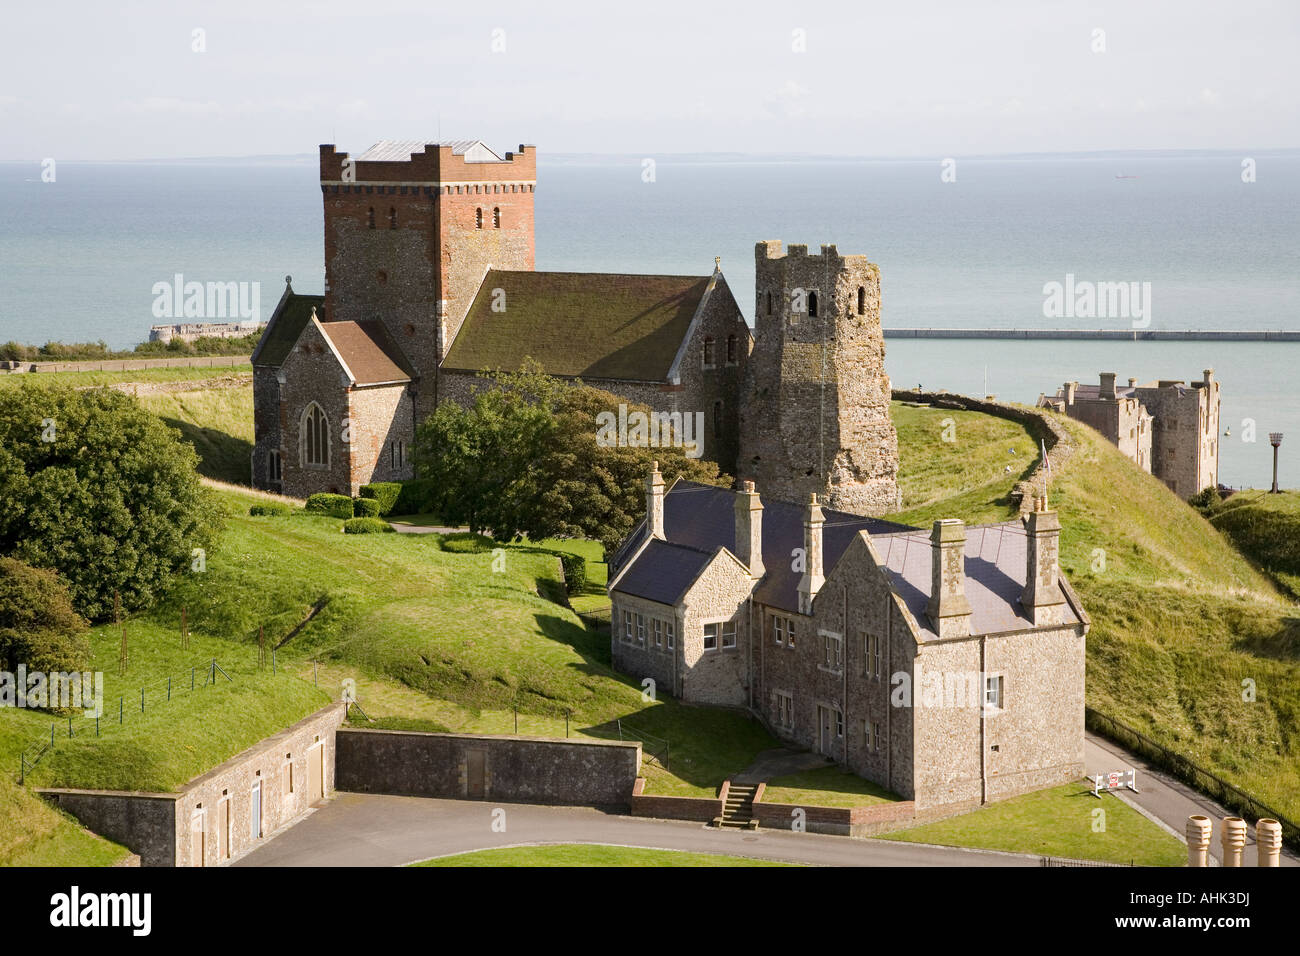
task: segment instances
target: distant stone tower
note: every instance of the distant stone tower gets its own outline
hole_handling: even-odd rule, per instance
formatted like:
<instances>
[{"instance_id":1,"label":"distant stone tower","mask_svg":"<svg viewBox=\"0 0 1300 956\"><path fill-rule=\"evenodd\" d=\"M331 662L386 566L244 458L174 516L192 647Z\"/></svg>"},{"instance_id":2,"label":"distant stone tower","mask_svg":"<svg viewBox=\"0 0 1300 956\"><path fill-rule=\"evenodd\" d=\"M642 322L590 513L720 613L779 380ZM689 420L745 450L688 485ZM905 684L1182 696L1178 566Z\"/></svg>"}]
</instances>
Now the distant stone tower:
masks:
<instances>
[{"instance_id":1,"label":"distant stone tower","mask_svg":"<svg viewBox=\"0 0 1300 956\"><path fill-rule=\"evenodd\" d=\"M754 480L760 494L802 504L815 492L830 508L870 516L899 510L897 435L890 418L890 381L884 370L884 344L880 321L880 284L878 267L862 255L840 256L834 245L822 245L820 255L808 255L807 245L791 245L783 255L780 241L764 241L756 245L756 343L749 362L740 411L740 449L737 478Z\"/></svg>"}]
</instances>

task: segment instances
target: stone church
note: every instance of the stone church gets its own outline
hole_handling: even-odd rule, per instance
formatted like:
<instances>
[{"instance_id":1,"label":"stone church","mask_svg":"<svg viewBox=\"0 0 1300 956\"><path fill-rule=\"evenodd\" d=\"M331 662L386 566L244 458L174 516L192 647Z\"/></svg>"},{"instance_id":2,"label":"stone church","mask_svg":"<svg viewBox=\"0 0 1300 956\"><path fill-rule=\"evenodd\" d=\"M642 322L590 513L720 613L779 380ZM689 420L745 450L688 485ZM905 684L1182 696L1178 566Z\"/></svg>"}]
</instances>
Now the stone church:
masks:
<instances>
[{"instance_id":1,"label":"stone church","mask_svg":"<svg viewBox=\"0 0 1300 956\"><path fill-rule=\"evenodd\" d=\"M515 371L532 358L550 375L595 386L664 415L703 420L703 455L740 479L757 479L769 495L799 502L815 491L832 507L864 515L897 510L897 440L889 415L890 382L884 372L878 269L863 256L840 256L832 245L811 256L806 246L764 242L756 248L755 336L715 258L712 271L688 276L537 271L534 267L534 196L538 185L535 146L500 155L480 141L382 141L354 158L330 145L319 147L325 258L324 294L299 294L289 281L253 356L255 417L252 481L259 488L300 497L323 491L355 495L362 484L413 478L411 454L416 425L442 401L467 402L486 371Z\"/></svg>"}]
</instances>

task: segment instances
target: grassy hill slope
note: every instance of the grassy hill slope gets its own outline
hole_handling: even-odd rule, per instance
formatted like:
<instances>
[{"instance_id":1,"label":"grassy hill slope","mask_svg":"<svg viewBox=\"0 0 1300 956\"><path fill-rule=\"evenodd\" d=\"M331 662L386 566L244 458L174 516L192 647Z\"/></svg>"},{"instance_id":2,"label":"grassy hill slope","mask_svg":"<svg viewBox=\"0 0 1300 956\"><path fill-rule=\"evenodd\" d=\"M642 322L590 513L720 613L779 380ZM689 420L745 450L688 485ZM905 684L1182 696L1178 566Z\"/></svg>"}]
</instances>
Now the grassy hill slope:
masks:
<instances>
[{"instance_id":1,"label":"grassy hill slope","mask_svg":"<svg viewBox=\"0 0 1300 956\"><path fill-rule=\"evenodd\" d=\"M1289 817L1300 815L1300 613L1228 540L1159 481L1135 467L1096 432L1078 423L1061 419L1077 449L1051 481L1050 497L1062 520L1061 564L1094 621L1088 641L1087 699L1091 706L1139 729L1249 791ZM894 406L901 439L904 487L926 458L954 453L941 437L940 420L959 415L947 409ZM999 498L996 486L911 508L896 518L923 526L939 517L959 517L975 523L1014 517L1010 498ZM980 478L999 460L992 445L971 442L968 461L956 464ZM1244 681L1253 681L1255 700L1243 699ZM1004 473L1003 488L1008 493L1018 475Z\"/></svg>"}]
</instances>

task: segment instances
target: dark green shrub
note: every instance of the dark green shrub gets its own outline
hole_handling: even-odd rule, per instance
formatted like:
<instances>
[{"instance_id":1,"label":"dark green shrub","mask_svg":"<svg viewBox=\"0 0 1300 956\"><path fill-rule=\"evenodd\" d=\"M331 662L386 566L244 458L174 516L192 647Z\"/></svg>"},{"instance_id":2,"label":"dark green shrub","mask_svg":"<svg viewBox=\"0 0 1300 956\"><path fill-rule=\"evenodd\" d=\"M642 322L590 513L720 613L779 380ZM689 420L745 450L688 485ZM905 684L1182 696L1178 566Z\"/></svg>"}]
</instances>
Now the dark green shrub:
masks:
<instances>
[{"instance_id":1,"label":"dark green shrub","mask_svg":"<svg viewBox=\"0 0 1300 956\"><path fill-rule=\"evenodd\" d=\"M381 510L380 502L376 499L364 497L359 497L354 500L354 513L356 518L370 518L379 517Z\"/></svg>"},{"instance_id":2,"label":"dark green shrub","mask_svg":"<svg viewBox=\"0 0 1300 956\"><path fill-rule=\"evenodd\" d=\"M343 531L347 534L392 533L396 530L388 523L377 517L348 518L343 524Z\"/></svg>"},{"instance_id":3,"label":"dark green shrub","mask_svg":"<svg viewBox=\"0 0 1300 956\"><path fill-rule=\"evenodd\" d=\"M250 507L249 512L250 516L286 516L292 513L292 507L286 503L274 502L256 504Z\"/></svg>"},{"instance_id":4,"label":"dark green shrub","mask_svg":"<svg viewBox=\"0 0 1300 956\"><path fill-rule=\"evenodd\" d=\"M1222 497L1216 487L1208 486L1188 499L1189 505L1205 513L1219 505L1223 501Z\"/></svg>"},{"instance_id":5,"label":"dark green shrub","mask_svg":"<svg viewBox=\"0 0 1300 956\"><path fill-rule=\"evenodd\" d=\"M441 541L441 546L443 551L462 554L471 554L484 553L493 549L497 544L488 536L466 532L458 532L445 536Z\"/></svg>"},{"instance_id":6,"label":"dark green shrub","mask_svg":"<svg viewBox=\"0 0 1300 956\"><path fill-rule=\"evenodd\" d=\"M390 513L403 515L433 513L438 510L434 483L427 479L415 479L401 483L398 497Z\"/></svg>"},{"instance_id":7,"label":"dark green shrub","mask_svg":"<svg viewBox=\"0 0 1300 956\"><path fill-rule=\"evenodd\" d=\"M573 594L583 591L587 585L586 562L584 556L565 552L558 552L562 563L563 572L568 593Z\"/></svg>"},{"instance_id":8,"label":"dark green shrub","mask_svg":"<svg viewBox=\"0 0 1300 956\"><path fill-rule=\"evenodd\" d=\"M353 499L345 495L324 493L316 493L307 498L305 508L308 512L328 515L339 518L348 519L353 517L354 513Z\"/></svg>"},{"instance_id":9,"label":"dark green shrub","mask_svg":"<svg viewBox=\"0 0 1300 956\"><path fill-rule=\"evenodd\" d=\"M401 482L376 482L361 486L359 490L362 498L377 500L379 507L379 514L386 515L392 514L393 510L399 499L403 487Z\"/></svg>"}]
</instances>

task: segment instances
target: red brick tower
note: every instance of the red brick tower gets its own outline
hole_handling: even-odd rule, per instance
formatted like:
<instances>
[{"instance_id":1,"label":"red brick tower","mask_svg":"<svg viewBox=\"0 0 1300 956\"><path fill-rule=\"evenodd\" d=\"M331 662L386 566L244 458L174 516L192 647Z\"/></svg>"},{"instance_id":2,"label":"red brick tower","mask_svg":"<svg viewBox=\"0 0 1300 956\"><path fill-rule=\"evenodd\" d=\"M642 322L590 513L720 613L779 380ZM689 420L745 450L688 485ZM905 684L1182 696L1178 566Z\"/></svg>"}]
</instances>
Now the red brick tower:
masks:
<instances>
[{"instance_id":1,"label":"red brick tower","mask_svg":"<svg viewBox=\"0 0 1300 956\"><path fill-rule=\"evenodd\" d=\"M428 145L418 141L382 141L354 159L329 144L320 146L320 175L324 209L325 321L381 319L419 374L416 415L421 418L432 409L437 368L452 343L488 268L531 271L534 267L534 193L536 181L536 147L524 146L501 157L477 140Z\"/></svg>"}]
</instances>

